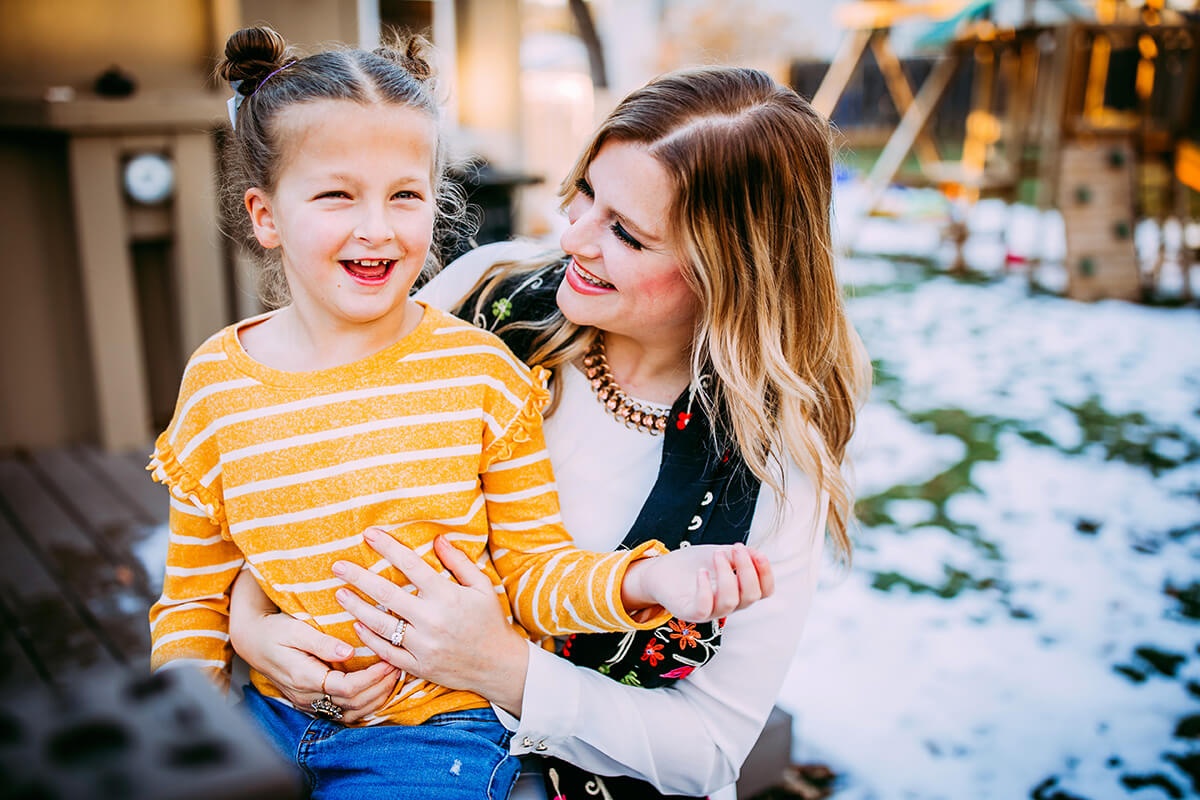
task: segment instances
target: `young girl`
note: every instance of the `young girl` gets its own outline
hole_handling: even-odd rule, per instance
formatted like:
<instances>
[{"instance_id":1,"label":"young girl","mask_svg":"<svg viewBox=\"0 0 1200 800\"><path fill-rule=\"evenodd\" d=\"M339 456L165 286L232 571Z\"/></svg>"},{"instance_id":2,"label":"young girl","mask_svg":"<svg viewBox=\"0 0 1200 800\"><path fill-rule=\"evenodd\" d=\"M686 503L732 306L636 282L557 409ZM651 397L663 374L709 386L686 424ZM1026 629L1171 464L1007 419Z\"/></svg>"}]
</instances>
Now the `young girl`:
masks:
<instances>
[{"instance_id":1,"label":"young girl","mask_svg":"<svg viewBox=\"0 0 1200 800\"><path fill-rule=\"evenodd\" d=\"M407 297L428 256L441 189L443 161L430 73L417 39L401 50L335 51L296 59L270 28L240 30L229 39L221 72L235 87L230 193L241 199L252 237L270 254L291 304L216 333L195 352L186 369L174 418L157 442L149 469L171 490L170 542L163 595L150 611L153 667L190 662L208 670L219 684L229 683L228 592L240 569L248 569L279 608L344 641L358 641L351 615L342 608L348 570L366 568L414 591L433 574L420 560L443 534L485 571L514 624L544 635L654 627L670 614L698 621L728 612L734 553L728 548L690 548L662 556L657 541L624 552L599 554L575 550L563 529L540 426L540 410L548 398L541 369L531 373L493 336ZM245 704L285 754L296 758L318 797L505 797L519 763L506 752L507 733L481 696L403 677L380 710L348 728L337 723L341 710L326 696L298 710L264 677L254 673ZM399 572L367 545L388 536L412 549L412 561ZM345 669L387 669L368 648L358 646ZM401 644L409 622L397 618L390 641Z\"/></svg>"}]
</instances>

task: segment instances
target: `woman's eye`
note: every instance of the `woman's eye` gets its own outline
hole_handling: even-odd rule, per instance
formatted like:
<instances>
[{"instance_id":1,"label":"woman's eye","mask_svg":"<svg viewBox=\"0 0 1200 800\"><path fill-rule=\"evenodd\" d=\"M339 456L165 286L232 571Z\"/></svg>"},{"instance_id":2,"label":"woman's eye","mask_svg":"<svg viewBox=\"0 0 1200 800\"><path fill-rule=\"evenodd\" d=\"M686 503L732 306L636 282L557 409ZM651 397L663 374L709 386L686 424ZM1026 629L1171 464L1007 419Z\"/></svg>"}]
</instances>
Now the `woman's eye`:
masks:
<instances>
[{"instance_id":1,"label":"woman's eye","mask_svg":"<svg viewBox=\"0 0 1200 800\"><path fill-rule=\"evenodd\" d=\"M623 228L619 222L614 222L610 227L616 237L633 249L639 251L643 249L643 245Z\"/></svg>"},{"instance_id":2,"label":"woman's eye","mask_svg":"<svg viewBox=\"0 0 1200 800\"><path fill-rule=\"evenodd\" d=\"M420 196L416 191L404 190L396 193L393 197L396 199L403 200L420 199Z\"/></svg>"},{"instance_id":3,"label":"woman's eye","mask_svg":"<svg viewBox=\"0 0 1200 800\"><path fill-rule=\"evenodd\" d=\"M317 195L317 199L333 198L338 199L347 198L350 196L346 192L339 190L329 191L323 192Z\"/></svg>"},{"instance_id":4,"label":"woman's eye","mask_svg":"<svg viewBox=\"0 0 1200 800\"><path fill-rule=\"evenodd\" d=\"M578 178L575 183L575 187L578 192L590 199L594 199L594 191L588 182L582 178Z\"/></svg>"}]
</instances>

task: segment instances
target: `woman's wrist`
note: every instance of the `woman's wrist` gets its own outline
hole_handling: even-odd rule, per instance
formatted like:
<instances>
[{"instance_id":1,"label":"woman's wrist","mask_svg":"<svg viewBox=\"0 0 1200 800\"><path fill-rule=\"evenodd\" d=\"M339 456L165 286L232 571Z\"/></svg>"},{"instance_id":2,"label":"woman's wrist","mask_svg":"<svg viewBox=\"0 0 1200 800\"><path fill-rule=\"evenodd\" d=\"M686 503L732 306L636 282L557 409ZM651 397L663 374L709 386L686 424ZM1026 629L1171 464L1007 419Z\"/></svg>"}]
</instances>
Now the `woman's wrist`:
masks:
<instances>
[{"instance_id":1,"label":"woman's wrist","mask_svg":"<svg viewBox=\"0 0 1200 800\"><path fill-rule=\"evenodd\" d=\"M512 630L512 635L504 637L504 643L489 655L489 666L476 686L471 688L498 707L518 718L522 712L525 685L529 664L529 652L530 642Z\"/></svg>"}]
</instances>

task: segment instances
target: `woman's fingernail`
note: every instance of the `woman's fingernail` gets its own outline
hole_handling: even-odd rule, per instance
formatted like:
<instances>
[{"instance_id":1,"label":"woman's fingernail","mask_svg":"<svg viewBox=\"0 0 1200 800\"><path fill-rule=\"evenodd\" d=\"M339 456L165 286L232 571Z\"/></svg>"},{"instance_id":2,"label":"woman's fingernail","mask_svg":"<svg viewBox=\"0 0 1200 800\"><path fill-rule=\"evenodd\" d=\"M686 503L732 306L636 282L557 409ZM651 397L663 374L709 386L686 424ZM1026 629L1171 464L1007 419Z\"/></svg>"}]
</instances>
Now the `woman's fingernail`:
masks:
<instances>
[{"instance_id":1,"label":"woman's fingernail","mask_svg":"<svg viewBox=\"0 0 1200 800\"><path fill-rule=\"evenodd\" d=\"M344 606L350 599L351 594L348 590L343 588L336 591L335 593L335 597L338 602Z\"/></svg>"},{"instance_id":2,"label":"woman's fingernail","mask_svg":"<svg viewBox=\"0 0 1200 800\"><path fill-rule=\"evenodd\" d=\"M332 569L333 573L340 576L345 574L347 566L346 562L342 561L338 561L333 564Z\"/></svg>"},{"instance_id":3,"label":"woman's fingernail","mask_svg":"<svg viewBox=\"0 0 1200 800\"><path fill-rule=\"evenodd\" d=\"M372 528L368 528L364 533L364 538L368 541L373 542L377 540L379 536L379 532L378 529Z\"/></svg>"},{"instance_id":4,"label":"woman's fingernail","mask_svg":"<svg viewBox=\"0 0 1200 800\"><path fill-rule=\"evenodd\" d=\"M335 649L335 654L340 657L343 658L349 657L353 652L351 647L343 643L336 646Z\"/></svg>"}]
</instances>

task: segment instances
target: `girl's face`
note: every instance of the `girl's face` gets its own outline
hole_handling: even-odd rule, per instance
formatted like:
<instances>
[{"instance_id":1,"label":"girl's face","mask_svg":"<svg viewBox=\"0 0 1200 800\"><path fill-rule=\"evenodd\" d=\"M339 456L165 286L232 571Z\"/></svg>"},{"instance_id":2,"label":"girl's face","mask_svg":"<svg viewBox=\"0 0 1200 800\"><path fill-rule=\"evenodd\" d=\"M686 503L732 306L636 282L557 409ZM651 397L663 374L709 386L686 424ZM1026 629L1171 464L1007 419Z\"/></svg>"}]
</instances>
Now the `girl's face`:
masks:
<instances>
[{"instance_id":1,"label":"girl's face","mask_svg":"<svg viewBox=\"0 0 1200 800\"><path fill-rule=\"evenodd\" d=\"M674 191L664 167L640 145L618 142L605 143L587 168L566 211L570 225L561 238L561 246L572 259L556 297L567 319L655 345L689 347L698 309L697 298L683 278L674 233L669 229L667 217Z\"/></svg>"},{"instance_id":2,"label":"girl's face","mask_svg":"<svg viewBox=\"0 0 1200 800\"><path fill-rule=\"evenodd\" d=\"M320 100L288 108L278 118L278 138L283 148L277 186L269 193L259 187L248 190L244 199L259 242L266 248L280 247L285 273L295 308L307 323L329 331L378 322L404 327L408 293L424 264L431 242L434 217L433 169L437 134L435 121L417 109L391 104L365 105L345 100Z\"/></svg>"}]
</instances>

